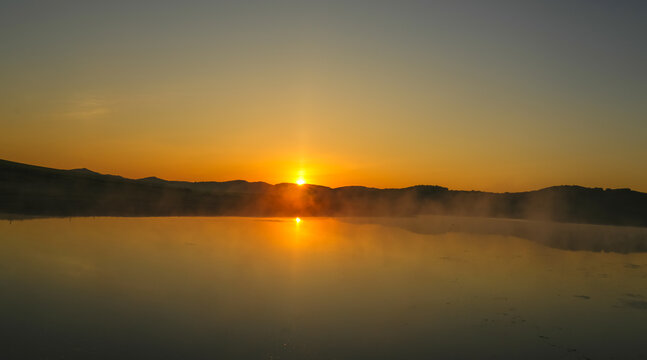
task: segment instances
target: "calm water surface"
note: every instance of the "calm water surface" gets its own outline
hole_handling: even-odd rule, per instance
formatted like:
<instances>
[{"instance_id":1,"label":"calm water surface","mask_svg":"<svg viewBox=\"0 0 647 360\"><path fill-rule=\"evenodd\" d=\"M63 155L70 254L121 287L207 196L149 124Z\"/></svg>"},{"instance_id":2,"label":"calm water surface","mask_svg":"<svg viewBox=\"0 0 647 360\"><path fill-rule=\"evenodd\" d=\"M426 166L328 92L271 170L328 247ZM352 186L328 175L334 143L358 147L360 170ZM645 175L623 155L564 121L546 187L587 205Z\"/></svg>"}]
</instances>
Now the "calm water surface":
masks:
<instances>
[{"instance_id":1,"label":"calm water surface","mask_svg":"<svg viewBox=\"0 0 647 360\"><path fill-rule=\"evenodd\" d=\"M647 237L644 229L625 229L599 226L553 225L515 221L433 217L402 219L345 219L305 218L298 224L292 219L218 218L78 218L0 222L0 359L408 359L427 358L460 359L647 359Z\"/></svg>"}]
</instances>

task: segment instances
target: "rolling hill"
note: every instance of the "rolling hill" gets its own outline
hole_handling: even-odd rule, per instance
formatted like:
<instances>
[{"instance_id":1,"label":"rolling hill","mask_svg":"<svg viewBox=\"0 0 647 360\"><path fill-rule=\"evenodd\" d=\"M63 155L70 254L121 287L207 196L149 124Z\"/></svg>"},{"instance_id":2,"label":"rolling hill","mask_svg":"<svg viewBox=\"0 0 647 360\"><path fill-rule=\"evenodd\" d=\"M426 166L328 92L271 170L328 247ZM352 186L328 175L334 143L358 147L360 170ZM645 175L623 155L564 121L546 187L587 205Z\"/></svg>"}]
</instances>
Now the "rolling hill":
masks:
<instances>
[{"instance_id":1,"label":"rolling hill","mask_svg":"<svg viewBox=\"0 0 647 360\"><path fill-rule=\"evenodd\" d=\"M130 179L119 176L100 174L87 169L61 170L0 160L0 213L36 216L256 216L410 216L420 214L434 214L509 218L581 223L639 226L647 226L647 194L627 189L607 189L576 186L556 186L534 191L511 193L498 193L450 190L440 186L419 185L400 189L383 189L355 186L332 188L317 185L275 184L238 180L222 182L198 182L168 181L154 177Z\"/></svg>"}]
</instances>

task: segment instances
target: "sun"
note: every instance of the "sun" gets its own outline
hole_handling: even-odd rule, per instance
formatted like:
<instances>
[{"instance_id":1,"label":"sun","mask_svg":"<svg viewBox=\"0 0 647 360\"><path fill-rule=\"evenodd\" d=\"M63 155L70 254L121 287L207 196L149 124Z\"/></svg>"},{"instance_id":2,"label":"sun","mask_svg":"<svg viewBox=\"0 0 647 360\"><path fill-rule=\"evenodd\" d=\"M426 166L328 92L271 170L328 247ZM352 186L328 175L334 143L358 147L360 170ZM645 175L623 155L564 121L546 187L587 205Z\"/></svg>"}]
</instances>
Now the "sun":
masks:
<instances>
[{"instance_id":1,"label":"sun","mask_svg":"<svg viewBox=\"0 0 647 360\"><path fill-rule=\"evenodd\" d=\"M296 180L296 184L300 186L305 184L306 182L304 178L299 178Z\"/></svg>"}]
</instances>

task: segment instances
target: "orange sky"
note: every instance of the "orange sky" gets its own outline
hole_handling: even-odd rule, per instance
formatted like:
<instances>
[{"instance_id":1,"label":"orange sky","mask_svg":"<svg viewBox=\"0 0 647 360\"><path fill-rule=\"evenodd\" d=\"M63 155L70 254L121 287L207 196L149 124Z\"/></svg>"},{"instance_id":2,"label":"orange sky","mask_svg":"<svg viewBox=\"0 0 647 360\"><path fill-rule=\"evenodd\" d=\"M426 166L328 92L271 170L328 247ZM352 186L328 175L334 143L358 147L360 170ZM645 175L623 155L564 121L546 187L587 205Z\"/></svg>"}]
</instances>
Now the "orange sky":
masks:
<instances>
[{"instance_id":1,"label":"orange sky","mask_svg":"<svg viewBox=\"0 0 647 360\"><path fill-rule=\"evenodd\" d=\"M181 6L164 2L92 4L70 1L67 5L36 8L17 3L0 5L0 41L4 48L0 63L0 158L58 168L83 168L135 178L151 176L191 181L244 179L252 181L294 182L301 171L308 182L331 186L356 185L387 187L434 184L460 189L519 191L563 184L608 187L628 187L647 192L647 172L642 164L647 157L647 128L645 23L636 9L581 5L576 11L563 11L561 3L534 5L508 1L420 4L411 2L347 3L292 2L204 3Z\"/></svg>"}]
</instances>

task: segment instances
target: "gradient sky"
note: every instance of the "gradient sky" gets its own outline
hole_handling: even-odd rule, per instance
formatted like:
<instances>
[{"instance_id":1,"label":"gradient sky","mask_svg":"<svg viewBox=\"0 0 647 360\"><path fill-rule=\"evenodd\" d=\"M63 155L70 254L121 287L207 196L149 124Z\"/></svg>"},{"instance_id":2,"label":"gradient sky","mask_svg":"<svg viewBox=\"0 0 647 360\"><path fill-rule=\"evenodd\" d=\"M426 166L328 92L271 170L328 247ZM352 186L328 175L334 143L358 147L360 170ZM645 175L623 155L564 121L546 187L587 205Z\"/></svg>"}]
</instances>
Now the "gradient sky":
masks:
<instances>
[{"instance_id":1,"label":"gradient sky","mask_svg":"<svg viewBox=\"0 0 647 360\"><path fill-rule=\"evenodd\" d=\"M136 178L153 175L176 180L260 180L272 183L294 181L301 171L309 182L331 186L356 185L395 187L432 183L458 189L517 191L562 184L647 189L647 1L639 1L249 1L4 1L0 4L0 158L58 168L84 168Z\"/></svg>"}]
</instances>

